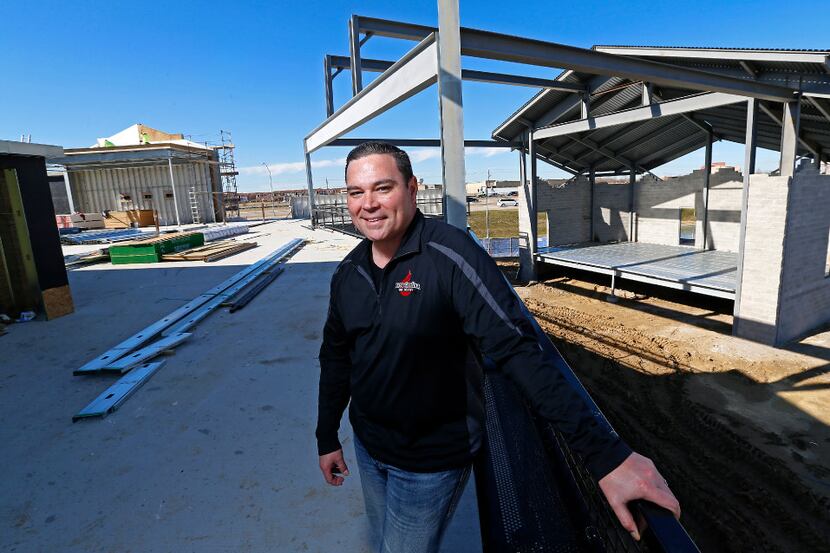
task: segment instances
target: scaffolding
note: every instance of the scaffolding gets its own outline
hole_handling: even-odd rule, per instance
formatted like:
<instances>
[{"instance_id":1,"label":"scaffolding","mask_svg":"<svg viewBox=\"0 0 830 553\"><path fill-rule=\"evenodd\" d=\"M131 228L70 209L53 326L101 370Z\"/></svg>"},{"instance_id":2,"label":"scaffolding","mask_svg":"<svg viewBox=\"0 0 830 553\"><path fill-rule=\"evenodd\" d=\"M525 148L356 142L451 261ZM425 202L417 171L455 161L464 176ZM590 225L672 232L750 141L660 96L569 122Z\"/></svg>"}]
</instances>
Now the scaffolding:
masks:
<instances>
[{"instance_id":1,"label":"scaffolding","mask_svg":"<svg viewBox=\"0 0 830 553\"><path fill-rule=\"evenodd\" d=\"M235 165L234 152L235 147L232 141L232 136L230 131L220 130L220 144L215 147L219 158L219 170L222 183L224 211L226 215L235 212L235 216L239 217L239 197L236 177L239 174Z\"/></svg>"}]
</instances>

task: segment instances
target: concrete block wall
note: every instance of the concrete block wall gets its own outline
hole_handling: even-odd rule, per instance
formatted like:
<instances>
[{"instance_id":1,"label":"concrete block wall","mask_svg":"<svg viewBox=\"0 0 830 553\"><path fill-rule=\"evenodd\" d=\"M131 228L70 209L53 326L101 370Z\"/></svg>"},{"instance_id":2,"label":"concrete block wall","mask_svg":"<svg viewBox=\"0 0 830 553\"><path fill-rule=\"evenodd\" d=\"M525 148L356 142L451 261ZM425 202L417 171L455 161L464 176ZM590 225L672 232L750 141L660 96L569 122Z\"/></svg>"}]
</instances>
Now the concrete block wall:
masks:
<instances>
[{"instance_id":1,"label":"concrete block wall","mask_svg":"<svg viewBox=\"0 0 830 553\"><path fill-rule=\"evenodd\" d=\"M830 178L808 170L796 174L794 178L752 175L749 191L745 248L739 307L736 317L736 335L772 345L781 345L804 334L822 324L830 321L830 281L825 272L830 230Z\"/></svg>"},{"instance_id":2,"label":"concrete block wall","mask_svg":"<svg viewBox=\"0 0 830 553\"><path fill-rule=\"evenodd\" d=\"M688 175L661 180L647 176L638 181L635 187L635 198L636 220L635 229L637 241L656 244L679 245L680 208L694 208L697 221L695 236L696 247L703 248L703 170L697 170ZM742 181L742 174L727 168L710 175L709 210L709 246L714 249L729 251L738 251Z\"/></svg>"},{"instance_id":3,"label":"concrete block wall","mask_svg":"<svg viewBox=\"0 0 830 553\"><path fill-rule=\"evenodd\" d=\"M548 244L552 246L586 242L590 240L590 186L587 178L580 178L575 180L562 183L549 183L542 180L538 185L537 193L538 211L547 213L548 227ZM522 204L522 193L520 188L520 207ZM520 232L522 232L522 220L520 215ZM539 231L541 235L545 230L540 228Z\"/></svg>"},{"instance_id":4,"label":"concrete block wall","mask_svg":"<svg viewBox=\"0 0 830 553\"><path fill-rule=\"evenodd\" d=\"M740 234L740 216L743 185L743 175L733 170L722 169L718 172L713 174L710 179L708 218L709 234L707 238L709 249L737 252L739 248ZM696 203L696 216L698 220L696 231L696 246L701 247L703 234L702 225L703 210L702 195L700 195L700 201Z\"/></svg>"},{"instance_id":5,"label":"concrete block wall","mask_svg":"<svg viewBox=\"0 0 830 553\"><path fill-rule=\"evenodd\" d=\"M741 337L768 344L776 343L776 327L778 323L778 304L781 288L781 275L784 256L784 243L787 203L790 184L790 177L773 177L766 175L751 175L748 202L743 266L740 288L740 304L735 316L735 333Z\"/></svg>"},{"instance_id":6,"label":"concrete block wall","mask_svg":"<svg viewBox=\"0 0 830 553\"><path fill-rule=\"evenodd\" d=\"M693 207L697 218L696 246L703 248L703 172L699 170L688 175L661 180L648 176L638 180L635 186L635 210L634 239L640 242L671 245L679 245L680 208ZM590 228L590 186L587 178L581 177L573 181L553 184L542 181L538 187L539 210L548 213L548 239L550 245L562 245L591 241ZM740 232L740 211L742 187L742 174L731 169L722 169L710 176L709 209L709 248L737 252ZM595 187L595 220L594 239L601 242L630 240L629 217L629 183L615 184L597 183Z\"/></svg>"},{"instance_id":7,"label":"concrete block wall","mask_svg":"<svg viewBox=\"0 0 830 553\"><path fill-rule=\"evenodd\" d=\"M595 183L594 235L593 239L600 242L619 241L628 241L630 236L629 227L630 216L629 218L630 183L621 184Z\"/></svg>"},{"instance_id":8,"label":"concrete block wall","mask_svg":"<svg viewBox=\"0 0 830 553\"><path fill-rule=\"evenodd\" d=\"M830 232L830 176L818 174L816 170L809 168L796 174L790 187L785 239L777 343L782 344L800 336L830 320L830 279L826 275L826 270Z\"/></svg>"}]
</instances>

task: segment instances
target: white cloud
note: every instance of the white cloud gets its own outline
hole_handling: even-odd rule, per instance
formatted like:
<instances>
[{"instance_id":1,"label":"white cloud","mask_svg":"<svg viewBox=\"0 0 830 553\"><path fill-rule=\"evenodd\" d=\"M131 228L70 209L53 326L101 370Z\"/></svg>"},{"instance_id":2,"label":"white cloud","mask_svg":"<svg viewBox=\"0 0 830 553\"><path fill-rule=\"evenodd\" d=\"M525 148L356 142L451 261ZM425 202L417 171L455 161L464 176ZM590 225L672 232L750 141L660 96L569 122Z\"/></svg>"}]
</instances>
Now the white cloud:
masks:
<instances>
[{"instance_id":1,"label":"white cloud","mask_svg":"<svg viewBox=\"0 0 830 553\"><path fill-rule=\"evenodd\" d=\"M301 173L305 171L305 164L301 161L294 162L276 162L268 164L273 176L288 174ZM419 148L409 151L410 158L413 163L420 163L440 157L440 148ZM481 156L488 158L508 152L507 148L493 148L471 147L465 149L466 155ZM346 157L334 159L312 160L312 168L322 168L334 166L345 167ZM243 175L268 176L268 171L263 164L253 166L241 167L238 171Z\"/></svg>"},{"instance_id":2,"label":"white cloud","mask_svg":"<svg viewBox=\"0 0 830 553\"><path fill-rule=\"evenodd\" d=\"M413 163L417 163L440 157L440 148L419 148L419 149L408 152L411 160Z\"/></svg>"},{"instance_id":3,"label":"white cloud","mask_svg":"<svg viewBox=\"0 0 830 553\"><path fill-rule=\"evenodd\" d=\"M305 172L305 162L296 162L269 163L268 166L274 176L278 175ZM267 176L269 171L263 164L254 166L242 167L239 170L240 174L248 175ZM312 160L312 168L320 168L334 166L345 166L345 158L337 158L339 159L319 160Z\"/></svg>"}]
</instances>

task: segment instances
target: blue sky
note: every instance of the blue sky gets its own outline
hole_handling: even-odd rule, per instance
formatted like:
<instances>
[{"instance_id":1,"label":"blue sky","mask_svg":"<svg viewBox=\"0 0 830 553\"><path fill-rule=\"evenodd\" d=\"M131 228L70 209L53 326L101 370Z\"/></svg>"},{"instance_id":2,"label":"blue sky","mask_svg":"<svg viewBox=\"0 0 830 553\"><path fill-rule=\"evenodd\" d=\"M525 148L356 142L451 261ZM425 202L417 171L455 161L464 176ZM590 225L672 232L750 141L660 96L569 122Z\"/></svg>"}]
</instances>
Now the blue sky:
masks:
<instances>
[{"instance_id":1,"label":"blue sky","mask_svg":"<svg viewBox=\"0 0 830 553\"><path fill-rule=\"evenodd\" d=\"M272 166L275 188L305 187L301 139L325 118L322 60L325 53L348 54L347 21L351 13L431 25L437 25L437 0L398 2L381 1L341 2L29 2L3 0L4 27L0 37L0 139L16 139L29 132L35 142L82 148L135 123L192 136L193 141L218 140L219 128L233 131L242 190L268 190L268 179L262 161ZM588 47L595 44L619 44L830 49L826 2L737 2L704 0L693 2L499 2L460 0L461 25ZM534 93L533 89L464 82L465 137L488 139L493 128ZM438 137L437 94L433 87L358 130L353 136L394 137ZM482 180L489 169L495 179L517 179L516 153L473 151L466 156L468 181ZM342 148L326 148L315 153L315 184L337 186L343 183L342 160L348 151ZM375 38L365 44L363 56L387 59L398 59L414 43ZM412 149L415 171L428 182L440 182L440 169L435 149ZM464 67L551 77L558 71L465 58ZM702 165L703 152L695 152L664 167L657 174L681 174ZM715 145L714 159L741 165L743 146L724 143ZM351 95L348 72L335 79L335 104L340 105ZM758 168L767 170L777 167L776 155L762 151ZM557 170L544 168L541 176L562 176Z\"/></svg>"}]
</instances>

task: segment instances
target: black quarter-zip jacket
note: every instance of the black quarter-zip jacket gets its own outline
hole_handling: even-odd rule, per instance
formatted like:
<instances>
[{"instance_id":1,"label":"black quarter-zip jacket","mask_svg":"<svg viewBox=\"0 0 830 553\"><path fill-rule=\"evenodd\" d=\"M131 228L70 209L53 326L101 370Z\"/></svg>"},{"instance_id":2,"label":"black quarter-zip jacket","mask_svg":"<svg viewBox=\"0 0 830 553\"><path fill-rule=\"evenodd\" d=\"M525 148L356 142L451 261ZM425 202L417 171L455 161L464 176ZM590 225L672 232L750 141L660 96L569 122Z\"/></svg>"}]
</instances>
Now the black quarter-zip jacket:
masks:
<instances>
[{"instance_id":1,"label":"black quarter-zip jacket","mask_svg":"<svg viewBox=\"0 0 830 553\"><path fill-rule=\"evenodd\" d=\"M518 386L538 414L558 427L572 446L584 458L590 471L599 480L632 452L617 434L599 425L580 396L542 353L538 341L512 290L489 255L468 234L440 221L426 218L418 210L395 255L383 270L379 289L371 279L371 241L363 240L338 266L332 278L329 310L319 357L321 369L319 393L317 437L320 456L341 448L338 438L339 420L350 401L350 419L354 432L374 458L405 470L423 472L446 470L468 464L480 446L483 429L483 390L481 378L466 362L469 345L492 359Z\"/></svg>"}]
</instances>

